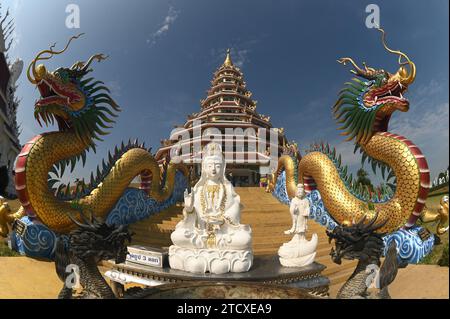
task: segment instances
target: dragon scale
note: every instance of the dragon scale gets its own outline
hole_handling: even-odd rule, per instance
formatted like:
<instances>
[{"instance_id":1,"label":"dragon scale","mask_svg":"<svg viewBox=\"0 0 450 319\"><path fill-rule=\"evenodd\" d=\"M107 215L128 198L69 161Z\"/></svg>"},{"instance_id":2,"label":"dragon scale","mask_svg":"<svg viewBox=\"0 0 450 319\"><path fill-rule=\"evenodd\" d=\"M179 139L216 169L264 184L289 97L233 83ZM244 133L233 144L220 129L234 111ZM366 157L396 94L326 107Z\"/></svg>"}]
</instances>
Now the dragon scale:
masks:
<instances>
[{"instance_id":1,"label":"dragon scale","mask_svg":"<svg viewBox=\"0 0 450 319\"><path fill-rule=\"evenodd\" d=\"M47 185L47 179L48 173L55 163L67 158L77 155L87 147L70 132L52 132L37 136L25 145L19 156L16 167L16 188L21 202L27 213L38 216L43 223L56 232L66 232L73 228L74 224L64 212L77 215L79 211L72 201L62 201L55 197ZM91 191L89 195L79 199L76 204L93 213L97 216L105 218L125 189L136 176L144 172L151 172L152 180L148 195L160 201L167 199L173 190L175 171L181 167L176 164L170 164L167 172L165 188L160 189L160 169L156 161L148 151L140 148L133 148L122 155L98 187Z\"/></svg>"},{"instance_id":2,"label":"dragon scale","mask_svg":"<svg viewBox=\"0 0 450 319\"><path fill-rule=\"evenodd\" d=\"M17 193L22 206L15 215L7 215L5 219L8 223L20 218L25 214L35 222L44 224L52 233L67 233L77 227L72 218L80 220L84 211L106 220L109 214L122 199L127 201L126 211L120 212L126 215L131 213L133 221L156 211L173 200L171 196L175 187L176 172L180 171L186 178L188 171L182 163L172 161L161 169L151 152L135 141L114 149L113 155L108 153L107 165L103 160L101 172L98 166L96 179L91 172L91 182L87 185L84 181L77 181L74 189L61 183L57 189L53 187L64 173L66 167L71 166L71 172L79 161L85 163L87 151L96 149L95 140L103 140L99 137L107 134L120 108L109 94L110 90L100 81L85 76L94 70L90 67L94 60L101 61L107 58L102 54L94 54L86 62L79 61L67 68L63 66L49 73L43 64L35 65L38 61L47 60L66 51L73 40L81 36L72 36L61 51L54 50L55 45L37 54L27 69L27 79L38 88L41 98L35 102L34 115L38 123L48 125L56 122L58 130L38 135L25 144L17 159L15 181ZM128 186L137 175L141 177L140 189L148 195L148 202L142 203L135 198L125 197ZM135 216L136 210L142 213Z\"/></svg>"},{"instance_id":3,"label":"dragon scale","mask_svg":"<svg viewBox=\"0 0 450 319\"><path fill-rule=\"evenodd\" d=\"M382 161L392 168L397 178L397 186L395 194L389 201L382 203L374 203L375 209L379 214L381 220L388 219L387 223L378 231L385 232L390 232L404 225L411 227L419 216L423 208L429 188L429 170L425 159L419 149L408 140L403 137L388 133L377 133L372 138L363 148L365 153L375 159ZM367 204L353 195L344 184L334 164L325 154L318 152L312 152L305 155L300 162L298 168L300 180L305 183L305 189L310 191L317 188L321 194L324 203L330 213L339 224L352 224L353 220L359 220L364 213L364 208ZM292 182L288 189L294 190L296 186L291 177ZM286 170L286 175L292 175L291 170Z\"/></svg>"},{"instance_id":4,"label":"dragon scale","mask_svg":"<svg viewBox=\"0 0 450 319\"><path fill-rule=\"evenodd\" d=\"M273 190L278 178L283 171L285 172L285 186L287 195L290 199L296 195L297 183L304 183L306 191L318 190L324 205L334 221L341 225L351 225L367 213L369 218L377 211L379 220L386 220L385 224L376 231L382 233L391 233L403 227L411 228L422 214L430 186L430 179L427 161L417 146L405 137L388 132L388 122L395 111L405 112L409 111L409 102L403 95L415 79L416 71L415 65L403 52L390 49L386 44L384 30L378 29L382 34L382 44L387 51L398 56L399 68L394 74L381 69L375 69L364 64L360 68L350 57L342 58L337 61L343 65L350 64L354 67L351 72L356 75L339 93L339 98L331 110L342 131L341 135L347 136L347 141L355 140L355 151L359 148L362 155L362 164L368 159L374 171L378 167L382 169L383 179L386 171L390 171L387 180L395 177L396 183L391 187L383 186L377 189L371 189L352 180L352 176L347 176L347 167L341 167L341 157L337 158L335 149L331 150L329 146L313 146L311 151L298 161L288 154L282 156L269 184L268 190Z\"/></svg>"}]
</instances>

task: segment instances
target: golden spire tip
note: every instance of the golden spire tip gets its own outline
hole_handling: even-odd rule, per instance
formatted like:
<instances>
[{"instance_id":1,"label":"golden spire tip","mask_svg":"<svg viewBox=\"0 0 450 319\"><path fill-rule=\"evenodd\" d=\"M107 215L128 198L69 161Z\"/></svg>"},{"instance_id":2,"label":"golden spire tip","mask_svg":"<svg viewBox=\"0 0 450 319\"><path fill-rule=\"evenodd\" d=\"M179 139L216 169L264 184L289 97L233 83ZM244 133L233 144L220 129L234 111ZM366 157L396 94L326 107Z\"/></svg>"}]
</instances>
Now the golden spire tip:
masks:
<instances>
[{"instance_id":1,"label":"golden spire tip","mask_svg":"<svg viewBox=\"0 0 450 319\"><path fill-rule=\"evenodd\" d=\"M226 58L223 64L225 66L231 66L233 65L230 54L230 50L228 47L227 52Z\"/></svg>"}]
</instances>

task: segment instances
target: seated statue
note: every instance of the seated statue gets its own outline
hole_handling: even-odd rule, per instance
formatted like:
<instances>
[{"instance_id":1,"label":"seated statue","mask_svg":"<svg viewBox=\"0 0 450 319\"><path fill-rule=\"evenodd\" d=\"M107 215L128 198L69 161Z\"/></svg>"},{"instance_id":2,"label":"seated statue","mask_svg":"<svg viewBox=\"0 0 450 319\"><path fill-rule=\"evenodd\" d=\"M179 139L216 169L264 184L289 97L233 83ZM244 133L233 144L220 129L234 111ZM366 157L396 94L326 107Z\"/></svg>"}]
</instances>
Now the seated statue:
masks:
<instances>
[{"instance_id":1,"label":"seated statue","mask_svg":"<svg viewBox=\"0 0 450 319\"><path fill-rule=\"evenodd\" d=\"M298 184L296 196L291 200L290 209L292 220L292 228L284 232L286 234L294 234L293 238L288 243L284 243L279 249L278 253L280 262L284 267L301 267L309 265L314 261L318 240L317 234L313 234L310 241L306 240L307 223L310 210L310 205L305 193L303 184Z\"/></svg>"},{"instance_id":2,"label":"seated statue","mask_svg":"<svg viewBox=\"0 0 450 319\"><path fill-rule=\"evenodd\" d=\"M209 272L218 274L230 272L244 272L249 270L253 262L253 255L251 247L252 241L250 225L240 225L240 213L241 209L240 198L229 181L225 178L225 162L220 145L216 143L210 143L205 146L203 153L201 177L189 195L187 189L184 195L184 207L183 211L184 219L178 223L171 237L173 244L169 249L169 262L171 268L197 273Z\"/></svg>"}]
</instances>

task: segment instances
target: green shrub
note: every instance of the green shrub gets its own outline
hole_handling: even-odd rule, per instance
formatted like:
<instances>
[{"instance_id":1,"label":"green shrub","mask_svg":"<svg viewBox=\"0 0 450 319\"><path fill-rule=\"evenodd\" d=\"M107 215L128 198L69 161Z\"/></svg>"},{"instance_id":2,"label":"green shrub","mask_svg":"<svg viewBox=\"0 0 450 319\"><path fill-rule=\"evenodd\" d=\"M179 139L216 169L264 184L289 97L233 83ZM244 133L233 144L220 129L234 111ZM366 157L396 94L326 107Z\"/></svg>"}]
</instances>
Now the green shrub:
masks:
<instances>
[{"instance_id":1,"label":"green shrub","mask_svg":"<svg viewBox=\"0 0 450 319\"><path fill-rule=\"evenodd\" d=\"M0 257L7 257L20 256L20 254L10 249L4 242L0 241Z\"/></svg>"}]
</instances>

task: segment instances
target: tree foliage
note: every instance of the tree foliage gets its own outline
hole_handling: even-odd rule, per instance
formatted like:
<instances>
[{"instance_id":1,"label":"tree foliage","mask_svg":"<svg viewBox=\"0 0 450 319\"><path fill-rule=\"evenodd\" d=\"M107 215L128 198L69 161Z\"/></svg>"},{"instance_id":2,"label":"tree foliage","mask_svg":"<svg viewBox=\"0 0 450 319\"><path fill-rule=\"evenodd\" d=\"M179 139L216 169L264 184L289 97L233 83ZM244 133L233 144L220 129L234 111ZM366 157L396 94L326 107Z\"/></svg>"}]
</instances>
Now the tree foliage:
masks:
<instances>
[{"instance_id":1,"label":"tree foliage","mask_svg":"<svg viewBox=\"0 0 450 319\"><path fill-rule=\"evenodd\" d=\"M368 176L368 173L362 168L361 168L357 171L357 175L356 184L358 185L360 184L364 186L368 186L372 192L374 188L372 183Z\"/></svg>"}]
</instances>

